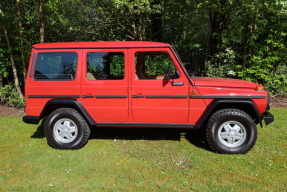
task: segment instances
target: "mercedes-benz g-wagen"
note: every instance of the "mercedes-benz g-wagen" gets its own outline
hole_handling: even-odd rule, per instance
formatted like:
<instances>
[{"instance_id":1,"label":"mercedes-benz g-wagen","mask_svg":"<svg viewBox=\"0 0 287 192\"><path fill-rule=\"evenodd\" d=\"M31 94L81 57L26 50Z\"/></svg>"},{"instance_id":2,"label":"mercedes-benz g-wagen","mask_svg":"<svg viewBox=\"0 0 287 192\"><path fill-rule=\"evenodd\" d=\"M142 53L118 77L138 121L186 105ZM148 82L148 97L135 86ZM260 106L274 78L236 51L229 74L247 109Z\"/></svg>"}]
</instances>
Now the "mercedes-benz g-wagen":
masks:
<instances>
[{"instance_id":1,"label":"mercedes-benz g-wagen","mask_svg":"<svg viewBox=\"0 0 287 192\"><path fill-rule=\"evenodd\" d=\"M247 153L255 144L257 137L257 129L256 124L262 125L262 119L267 125L275 119L268 111L270 107L270 94L260 85L243 80L194 77L189 76L174 48L168 44L155 42L117 41L119 42L87 42L49 43L33 45L25 88L26 104L25 110L28 115L23 117L24 122L37 125L42 118L47 117L44 130L49 145L58 149L77 149L82 147L87 143L91 129L103 127L131 127L205 129L207 139L212 149L218 153L237 154Z\"/></svg>"}]
</instances>

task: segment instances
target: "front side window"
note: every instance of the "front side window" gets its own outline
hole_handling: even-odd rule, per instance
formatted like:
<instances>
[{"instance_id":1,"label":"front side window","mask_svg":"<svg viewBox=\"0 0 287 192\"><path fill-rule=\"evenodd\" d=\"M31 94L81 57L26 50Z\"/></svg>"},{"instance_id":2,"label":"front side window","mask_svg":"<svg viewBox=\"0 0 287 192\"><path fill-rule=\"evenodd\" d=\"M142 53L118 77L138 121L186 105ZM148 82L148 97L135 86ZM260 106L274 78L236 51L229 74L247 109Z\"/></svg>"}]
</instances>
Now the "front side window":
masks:
<instances>
[{"instance_id":1,"label":"front side window","mask_svg":"<svg viewBox=\"0 0 287 192\"><path fill-rule=\"evenodd\" d=\"M77 53L71 52L62 53L60 52L54 53L51 52L47 53L38 53L37 56L35 69L34 78L38 80L74 80L76 76L76 71L77 67L78 57Z\"/></svg>"},{"instance_id":2,"label":"front side window","mask_svg":"<svg viewBox=\"0 0 287 192\"><path fill-rule=\"evenodd\" d=\"M87 54L87 79L90 80L120 80L124 79L124 61L125 63L124 57L124 53L120 52L90 52L88 53Z\"/></svg>"},{"instance_id":3,"label":"front side window","mask_svg":"<svg viewBox=\"0 0 287 192\"><path fill-rule=\"evenodd\" d=\"M164 79L164 78L167 73L170 67L173 74L172 79L177 79L179 78L179 74L175 67L175 66L168 52L162 52L156 51L158 52L138 52L135 54L136 74L136 78L139 79L155 79L160 80Z\"/></svg>"}]
</instances>

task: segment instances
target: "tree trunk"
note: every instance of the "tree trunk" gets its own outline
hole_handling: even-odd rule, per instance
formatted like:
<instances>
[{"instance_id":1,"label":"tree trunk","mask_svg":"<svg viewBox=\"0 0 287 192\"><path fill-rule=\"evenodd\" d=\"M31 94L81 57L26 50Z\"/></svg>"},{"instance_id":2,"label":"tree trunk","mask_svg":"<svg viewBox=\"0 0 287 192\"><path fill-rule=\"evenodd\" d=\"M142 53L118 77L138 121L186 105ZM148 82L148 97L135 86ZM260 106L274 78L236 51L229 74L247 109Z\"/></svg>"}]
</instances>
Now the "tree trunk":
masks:
<instances>
[{"instance_id":1,"label":"tree trunk","mask_svg":"<svg viewBox=\"0 0 287 192\"><path fill-rule=\"evenodd\" d=\"M0 74L0 87L3 86L3 76L4 75Z\"/></svg>"},{"instance_id":2,"label":"tree trunk","mask_svg":"<svg viewBox=\"0 0 287 192\"><path fill-rule=\"evenodd\" d=\"M18 92L22 102L23 102L23 94L19 85L18 74L17 76L17 71L13 57L13 54L11 50L13 48L11 48L9 40L7 31L4 23L2 23L2 28L3 26L4 33L7 43L9 50L10 58L12 65L13 72L16 88Z\"/></svg>"},{"instance_id":3,"label":"tree trunk","mask_svg":"<svg viewBox=\"0 0 287 192\"><path fill-rule=\"evenodd\" d=\"M23 67L24 85L26 81L26 76L27 72L26 67L24 56L23 46L23 42L22 27L21 11L20 2L20 0L16 0L17 2L17 12L19 21L18 22L20 34L20 39L21 51L21 55Z\"/></svg>"},{"instance_id":4,"label":"tree trunk","mask_svg":"<svg viewBox=\"0 0 287 192\"><path fill-rule=\"evenodd\" d=\"M212 10L210 7L210 23L211 27L210 25L211 31L211 39L212 49L211 47L212 51L212 57L214 57L215 53L215 41L213 33L214 31L214 23L212 15L213 15Z\"/></svg>"},{"instance_id":5,"label":"tree trunk","mask_svg":"<svg viewBox=\"0 0 287 192\"><path fill-rule=\"evenodd\" d=\"M153 36L152 41L154 41L161 42L162 40L162 31L161 33L162 27L162 14L160 13L153 13L151 16L152 28L152 32ZM160 5L161 4L161 0L156 0L151 3L152 7L156 5Z\"/></svg>"},{"instance_id":6,"label":"tree trunk","mask_svg":"<svg viewBox=\"0 0 287 192\"><path fill-rule=\"evenodd\" d=\"M44 25L43 10L43 5L42 0L40 0L39 5L40 22L40 29L39 34L40 36L39 41L40 43L44 43Z\"/></svg>"},{"instance_id":7,"label":"tree trunk","mask_svg":"<svg viewBox=\"0 0 287 192\"><path fill-rule=\"evenodd\" d=\"M4 75L0 74L0 86L3 86L3 76ZM2 8L1 3L2 3L1 0L0 1L0 10ZM0 99L0 104L1 102L1 97ZM0 37L0 41L1 43L1 39ZM0 23L1 25L1 21ZM2 18L1 17L1 19L2 19Z\"/></svg>"},{"instance_id":8,"label":"tree trunk","mask_svg":"<svg viewBox=\"0 0 287 192\"><path fill-rule=\"evenodd\" d=\"M243 55L243 68L245 69L247 68L247 64L246 66L248 59L249 61L249 54L251 54L251 47L247 44L249 44L249 40L252 34L251 35L252 31L252 26L250 25L248 25L246 26L245 39Z\"/></svg>"},{"instance_id":9,"label":"tree trunk","mask_svg":"<svg viewBox=\"0 0 287 192\"><path fill-rule=\"evenodd\" d=\"M221 14L219 12L215 12L214 16L215 28L216 34L217 32L216 39L216 54L219 54L221 51ZM222 64L222 58L219 58L218 56L217 62L219 65L220 67Z\"/></svg>"}]
</instances>

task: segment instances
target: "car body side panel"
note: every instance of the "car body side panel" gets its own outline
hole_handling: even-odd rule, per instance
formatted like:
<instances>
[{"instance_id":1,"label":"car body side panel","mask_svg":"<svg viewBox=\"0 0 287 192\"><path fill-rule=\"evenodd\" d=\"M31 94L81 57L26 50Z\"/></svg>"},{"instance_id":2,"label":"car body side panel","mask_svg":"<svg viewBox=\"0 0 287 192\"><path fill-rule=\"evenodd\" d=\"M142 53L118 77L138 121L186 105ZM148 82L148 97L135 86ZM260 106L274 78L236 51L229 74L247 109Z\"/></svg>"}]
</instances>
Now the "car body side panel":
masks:
<instances>
[{"instance_id":1,"label":"car body side panel","mask_svg":"<svg viewBox=\"0 0 287 192\"><path fill-rule=\"evenodd\" d=\"M137 49L135 48L131 50L132 66L131 80L132 86L132 94L140 97L136 98L132 97L132 108L133 118L134 122L141 123L188 123L188 94L189 82L184 73L181 69L174 56L169 48L155 48ZM179 70L180 78L168 81L162 80L136 79L135 72L135 52L152 52L154 51L163 51L168 52L177 70ZM171 82L183 82L183 86L173 86Z\"/></svg>"},{"instance_id":2,"label":"car body side panel","mask_svg":"<svg viewBox=\"0 0 287 192\"><path fill-rule=\"evenodd\" d=\"M189 98L190 102L189 107L190 105L189 110L190 110L189 115L188 123L191 124L195 124L197 121L201 116L204 112L206 108L206 105L203 99L199 99Z\"/></svg>"},{"instance_id":3,"label":"car body side panel","mask_svg":"<svg viewBox=\"0 0 287 192\"><path fill-rule=\"evenodd\" d=\"M47 53L48 52L74 52L78 54L78 61L77 65L76 76L74 80L70 80L66 81L62 80L35 80L34 78L35 64L32 72L32 76L30 78L30 74L32 63L31 59L29 64L28 75L26 81L25 91L26 103L26 113L30 116L39 116L43 108L47 102L51 99L55 98L55 96L68 96L60 98L77 98L80 94L81 67L80 63L82 58L81 49L64 49L56 50L58 49L48 50L39 50L33 49L31 53L36 53L34 64L37 60L37 54L43 52Z\"/></svg>"},{"instance_id":4,"label":"car body side panel","mask_svg":"<svg viewBox=\"0 0 287 192\"><path fill-rule=\"evenodd\" d=\"M81 97L83 101L89 109L95 118L97 123L110 122L128 122L128 102L129 98L128 93L128 60L127 49L83 49L82 75L81 88ZM87 77L87 52L120 52L124 53L125 59L125 75L124 79L120 80L89 80ZM92 96L94 97L83 98L83 95Z\"/></svg>"}]
</instances>

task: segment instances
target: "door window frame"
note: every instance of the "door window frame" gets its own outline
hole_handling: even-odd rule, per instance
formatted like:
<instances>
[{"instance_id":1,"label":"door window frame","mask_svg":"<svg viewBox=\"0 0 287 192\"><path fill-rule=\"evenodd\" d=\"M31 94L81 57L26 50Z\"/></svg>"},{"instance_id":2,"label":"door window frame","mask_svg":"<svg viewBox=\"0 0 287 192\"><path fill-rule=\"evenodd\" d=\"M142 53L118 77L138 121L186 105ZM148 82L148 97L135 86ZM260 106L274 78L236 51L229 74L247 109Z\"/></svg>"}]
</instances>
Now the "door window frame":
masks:
<instances>
[{"instance_id":1,"label":"door window frame","mask_svg":"<svg viewBox=\"0 0 287 192\"><path fill-rule=\"evenodd\" d=\"M183 78L186 76L182 68L178 62L170 48L134 48L132 49L131 50L131 77L132 81L139 82L145 81L150 82L154 80L158 82L159 80L164 81L166 80L156 79L137 79L136 76L135 54L138 52L167 52L169 55L175 67L175 69L179 71L179 78L177 79L170 79L175 82L179 81L183 81Z\"/></svg>"},{"instance_id":2,"label":"door window frame","mask_svg":"<svg viewBox=\"0 0 287 192\"><path fill-rule=\"evenodd\" d=\"M88 49L83 49L83 53L82 51L83 56L83 60L82 65L83 69L82 72L82 76L86 81L91 82L119 82L126 81L128 80L129 72L129 66L128 49L126 48L119 48L121 49L113 48L115 49L110 48L104 49L90 48ZM91 80L87 78L87 53L89 53L90 52L122 52L124 55L124 78L122 79L118 79L96 80Z\"/></svg>"}]
</instances>

